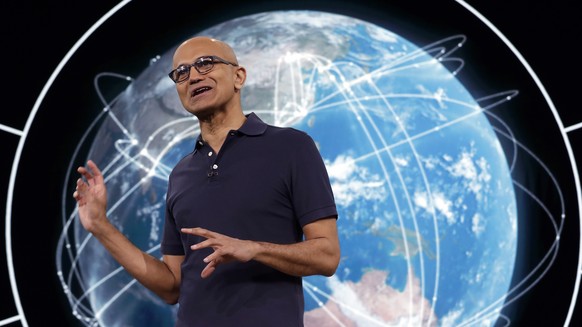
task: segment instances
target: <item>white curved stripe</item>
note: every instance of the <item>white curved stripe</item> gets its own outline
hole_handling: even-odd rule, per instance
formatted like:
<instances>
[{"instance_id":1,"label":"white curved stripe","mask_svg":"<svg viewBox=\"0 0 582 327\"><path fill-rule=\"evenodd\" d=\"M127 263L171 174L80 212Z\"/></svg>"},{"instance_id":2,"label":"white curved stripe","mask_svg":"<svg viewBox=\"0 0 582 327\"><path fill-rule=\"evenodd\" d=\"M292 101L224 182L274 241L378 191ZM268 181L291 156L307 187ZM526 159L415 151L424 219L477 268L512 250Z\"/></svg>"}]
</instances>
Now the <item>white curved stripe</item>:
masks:
<instances>
[{"instance_id":1,"label":"white curved stripe","mask_svg":"<svg viewBox=\"0 0 582 327\"><path fill-rule=\"evenodd\" d=\"M0 130L6 131L7 132L20 136L22 135L22 131L16 129L2 124L0 124Z\"/></svg>"},{"instance_id":2,"label":"white curved stripe","mask_svg":"<svg viewBox=\"0 0 582 327\"><path fill-rule=\"evenodd\" d=\"M557 111L550 97L542 83L536 74L525 59L520 53L506 37L488 20L475 9L464 1L460 0L455 0L476 16L500 38L516 56L530 75L540 90L552 112L561 132L569 157L575 184L579 215L578 218L582 220L582 199L580 179L574 154L568 137L566 133L576 128L582 127L582 123L566 128L565 128ZM575 285L568 314L565 321L564 326L568 326L573 315L579 291L580 283L580 279L582 275L582 238L579 239L578 260ZM580 224L580 233L582 236L582 224Z\"/></svg>"},{"instance_id":3,"label":"white curved stripe","mask_svg":"<svg viewBox=\"0 0 582 327\"><path fill-rule=\"evenodd\" d=\"M38 110L48 91L63 68L72 56L94 31L96 31L103 23L124 6L132 0L124 0L110 10L86 31L67 53L53 72L46 83L38 97L31 111L23 129L19 143L15 153L8 186L6 206L5 241L8 272L15 305L19 316L15 316L21 323L23 327L29 327L22 307L16 282L13 264L11 241L11 225L13 192L20 159L28 133Z\"/></svg>"}]
</instances>

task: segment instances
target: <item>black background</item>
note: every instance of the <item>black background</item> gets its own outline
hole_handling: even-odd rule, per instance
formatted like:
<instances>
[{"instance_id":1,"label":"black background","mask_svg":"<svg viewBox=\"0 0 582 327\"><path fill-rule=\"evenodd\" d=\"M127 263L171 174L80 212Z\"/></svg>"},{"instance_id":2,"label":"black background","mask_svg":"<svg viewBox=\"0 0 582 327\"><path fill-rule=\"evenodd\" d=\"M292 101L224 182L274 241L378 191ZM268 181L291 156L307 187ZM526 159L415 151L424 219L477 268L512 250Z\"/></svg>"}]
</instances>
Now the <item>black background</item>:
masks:
<instances>
[{"instance_id":1,"label":"black background","mask_svg":"<svg viewBox=\"0 0 582 327\"><path fill-rule=\"evenodd\" d=\"M421 46L455 34L466 34L469 40L458 55L467 61L460 77L476 98L504 90L520 89L519 100L513 103L517 109L495 112L512 123L517 140L528 140L528 145L555 174L564 190L567 203L576 202L572 178L560 141L555 121L547 107L539 108L540 93L528 93L527 76L515 69L516 61L505 60L512 55L506 46L472 14L454 1L393 1L388 4L380 4L374 1L282 1L212 2L175 0L171 1L134 1L125 6L94 33L70 59L49 90L30 126L26 125L31 111L54 70L72 47L95 22L116 5L117 1L93 1L1 2L1 10L3 101L0 124L29 132L20 162L15 188L11 227L13 261L24 313L29 326L81 326L72 316L56 274L54 253L61 228L61 201L67 166L79 138L102 108L95 92L92 78L96 73L107 71L137 77L153 56L163 53L190 34L235 17L271 10L304 9L328 11L360 18L384 27ZM582 122L577 79L582 76L576 46L582 38L580 15L574 1L533 2L522 1L468 1L512 43L538 76L558 111L564 127ZM512 326L563 326L572 295L579 250L579 213L575 207L566 213L570 223L562 231L557 258L542 281L506 309ZM529 241L520 240L523 267L535 265L553 239L543 230L549 226L536 221L520 221L520 233L529 234ZM14 155L20 136L0 131L2 156L0 171L0 199L6 199ZM18 315L9 282L6 253L2 251L0 262L0 321ZM542 177L524 172L515 173L540 189L549 183ZM576 130L568 134L575 153L582 145L582 130ZM110 99L125 87L123 83L110 81L105 96ZM582 327L582 309L578 309L569 325ZM551 191L545 202L556 202ZM540 249L530 246L535 238ZM21 326L16 320L9 326Z\"/></svg>"}]
</instances>

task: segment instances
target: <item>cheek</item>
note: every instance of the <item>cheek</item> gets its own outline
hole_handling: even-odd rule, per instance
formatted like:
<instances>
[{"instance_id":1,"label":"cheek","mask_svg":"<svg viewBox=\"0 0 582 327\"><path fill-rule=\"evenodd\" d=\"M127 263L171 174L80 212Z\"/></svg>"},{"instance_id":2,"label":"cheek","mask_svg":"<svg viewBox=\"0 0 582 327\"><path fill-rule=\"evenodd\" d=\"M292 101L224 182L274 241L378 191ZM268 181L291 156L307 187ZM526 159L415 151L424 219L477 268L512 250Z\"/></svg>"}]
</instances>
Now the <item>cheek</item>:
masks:
<instances>
[{"instance_id":1,"label":"cheek","mask_svg":"<svg viewBox=\"0 0 582 327\"><path fill-rule=\"evenodd\" d=\"M176 88L177 93L180 99L183 101L187 100L188 96L188 90L186 85L178 85Z\"/></svg>"},{"instance_id":2,"label":"cheek","mask_svg":"<svg viewBox=\"0 0 582 327\"><path fill-rule=\"evenodd\" d=\"M183 82L184 83L176 84L176 90L179 95L180 95L184 94L187 90L187 83Z\"/></svg>"}]
</instances>

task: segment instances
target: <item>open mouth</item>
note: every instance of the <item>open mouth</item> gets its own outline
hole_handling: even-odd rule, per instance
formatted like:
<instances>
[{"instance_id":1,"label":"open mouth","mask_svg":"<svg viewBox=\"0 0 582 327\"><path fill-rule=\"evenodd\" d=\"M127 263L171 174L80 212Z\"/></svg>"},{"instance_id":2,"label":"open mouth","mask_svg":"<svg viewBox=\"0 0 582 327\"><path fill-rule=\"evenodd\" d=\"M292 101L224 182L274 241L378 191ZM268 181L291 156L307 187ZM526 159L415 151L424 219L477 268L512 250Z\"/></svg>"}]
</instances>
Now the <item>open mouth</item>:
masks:
<instances>
[{"instance_id":1,"label":"open mouth","mask_svg":"<svg viewBox=\"0 0 582 327\"><path fill-rule=\"evenodd\" d=\"M212 88L204 86L206 87L202 87L195 89L191 92L191 96L194 97L206 92L210 90Z\"/></svg>"}]
</instances>

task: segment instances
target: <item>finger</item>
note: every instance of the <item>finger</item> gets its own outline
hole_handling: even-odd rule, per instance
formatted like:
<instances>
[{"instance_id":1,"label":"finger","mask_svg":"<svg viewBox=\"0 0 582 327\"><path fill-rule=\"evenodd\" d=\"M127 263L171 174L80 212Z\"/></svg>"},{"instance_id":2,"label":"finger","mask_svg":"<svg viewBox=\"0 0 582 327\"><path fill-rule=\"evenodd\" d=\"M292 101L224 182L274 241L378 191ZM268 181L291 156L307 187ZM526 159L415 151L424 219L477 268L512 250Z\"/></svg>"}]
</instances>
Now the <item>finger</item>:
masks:
<instances>
[{"instance_id":1,"label":"finger","mask_svg":"<svg viewBox=\"0 0 582 327\"><path fill-rule=\"evenodd\" d=\"M73 194L73 196L79 206L82 206L87 203L86 202L83 196L77 191L76 190Z\"/></svg>"},{"instance_id":2,"label":"finger","mask_svg":"<svg viewBox=\"0 0 582 327\"><path fill-rule=\"evenodd\" d=\"M79 178L76 183L76 191L81 192L79 193L83 193L85 192L87 188L87 184L80 178Z\"/></svg>"},{"instance_id":3,"label":"finger","mask_svg":"<svg viewBox=\"0 0 582 327\"><path fill-rule=\"evenodd\" d=\"M83 168L82 166L77 168L77 172L81 175L86 179L88 179L92 178L92 174L84 167Z\"/></svg>"},{"instance_id":4,"label":"finger","mask_svg":"<svg viewBox=\"0 0 582 327\"><path fill-rule=\"evenodd\" d=\"M91 171L92 171L95 176L102 176L102 172L101 171L98 167L92 160L88 160L87 163L87 165Z\"/></svg>"},{"instance_id":5,"label":"finger","mask_svg":"<svg viewBox=\"0 0 582 327\"><path fill-rule=\"evenodd\" d=\"M83 200L84 203L85 196L88 194L88 187L87 183L84 182L82 178L78 178L76 182L76 188L74 193L73 196L77 201Z\"/></svg>"},{"instance_id":6,"label":"finger","mask_svg":"<svg viewBox=\"0 0 582 327\"><path fill-rule=\"evenodd\" d=\"M208 239L211 238L215 238L221 234L202 228L198 227L194 228L182 228L182 232L193 235L200 236L201 236Z\"/></svg>"},{"instance_id":7,"label":"finger","mask_svg":"<svg viewBox=\"0 0 582 327\"><path fill-rule=\"evenodd\" d=\"M103 180L102 177L100 181L96 179L97 177L89 170L84 167L79 167L77 170L82 177L82 180L87 183L84 183L88 186L92 186L99 182Z\"/></svg>"},{"instance_id":8,"label":"finger","mask_svg":"<svg viewBox=\"0 0 582 327\"><path fill-rule=\"evenodd\" d=\"M93 179L92 181L96 184L103 184L103 176L101 171L98 167L92 160L88 160L87 165L91 171L92 173Z\"/></svg>"},{"instance_id":9,"label":"finger","mask_svg":"<svg viewBox=\"0 0 582 327\"><path fill-rule=\"evenodd\" d=\"M181 232L188 234L199 236L204 236L202 237L209 238L206 236L210 234L211 232L205 229L198 227L194 227L196 228L183 228L182 227Z\"/></svg>"},{"instance_id":10,"label":"finger","mask_svg":"<svg viewBox=\"0 0 582 327\"><path fill-rule=\"evenodd\" d=\"M216 270L216 266L214 262L210 262L203 270L201 273L201 277L203 278L207 278L208 277Z\"/></svg>"},{"instance_id":11,"label":"finger","mask_svg":"<svg viewBox=\"0 0 582 327\"><path fill-rule=\"evenodd\" d=\"M191 250L197 250L214 246L214 243L211 241L207 239L207 240L191 245Z\"/></svg>"},{"instance_id":12,"label":"finger","mask_svg":"<svg viewBox=\"0 0 582 327\"><path fill-rule=\"evenodd\" d=\"M181 232L187 234L194 234L194 232L195 228L181 228Z\"/></svg>"},{"instance_id":13,"label":"finger","mask_svg":"<svg viewBox=\"0 0 582 327\"><path fill-rule=\"evenodd\" d=\"M214 252L203 259L203 262L208 263L213 263L215 266L219 264L221 260L220 259L220 255L216 252L218 251L214 251Z\"/></svg>"}]
</instances>

